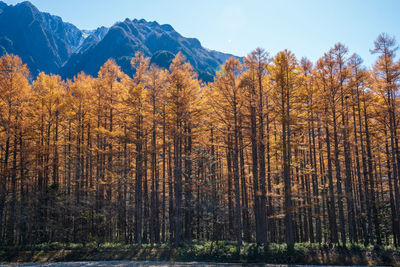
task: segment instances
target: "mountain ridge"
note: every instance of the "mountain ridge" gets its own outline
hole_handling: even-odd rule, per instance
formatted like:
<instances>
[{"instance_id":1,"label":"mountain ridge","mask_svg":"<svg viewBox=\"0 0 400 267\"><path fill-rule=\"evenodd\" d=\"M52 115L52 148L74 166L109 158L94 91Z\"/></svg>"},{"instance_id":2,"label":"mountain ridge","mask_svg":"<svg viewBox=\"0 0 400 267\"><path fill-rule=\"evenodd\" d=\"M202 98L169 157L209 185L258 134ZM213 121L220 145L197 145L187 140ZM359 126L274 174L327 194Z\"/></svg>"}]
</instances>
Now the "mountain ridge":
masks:
<instances>
[{"instance_id":1,"label":"mountain ridge","mask_svg":"<svg viewBox=\"0 0 400 267\"><path fill-rule=\"evenodd\" d=\"M8 5L0 0L0 56L7 53L19 55L28 66L33 76L41 72L58 74L65 78L71 78L82 71L95 77L100 68L109 58L113 58L125 73L132 74L133 71L129 63L136 51L141 51L154 63L162 67L167 67L171 56L179 52L183 53L203 81L211 81L216 72L225 61L233 55L207 49L203 47L198 39L185 37L180 34L169 24L160 24L155 21L150 21L127 18L123 21L117 22L109 28L101 26L94 30L83 30L70 23L63 21L61 17L40 11L29 1L22 2L15 5Z\"/></svg>"}]
</instances>

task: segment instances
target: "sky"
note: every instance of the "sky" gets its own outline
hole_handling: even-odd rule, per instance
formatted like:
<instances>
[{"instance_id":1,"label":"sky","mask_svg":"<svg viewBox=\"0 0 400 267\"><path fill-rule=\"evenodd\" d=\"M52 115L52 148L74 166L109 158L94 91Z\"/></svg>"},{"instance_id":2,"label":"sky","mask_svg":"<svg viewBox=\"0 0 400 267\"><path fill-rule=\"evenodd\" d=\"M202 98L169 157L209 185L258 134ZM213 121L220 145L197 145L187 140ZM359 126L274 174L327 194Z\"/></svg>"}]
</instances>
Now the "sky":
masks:
<instances>
[{"instance_id":1,"label":"sky","mask_svg":"<svg viewBox=\"0 0 400 267\"><path fill-rule=\"evenodd\" d=\"M177 32L186 37L195 37L207 48L240 56L244 56L257 47L262 47L273 56L278 52L284 49L288 49L295 53L297 58L308 57L313 63L338 42L345 44L349 49L349 54L356 53L362 57L366 66L371 66L376 59L376 55L371 55L369 50L373 48L373 42L380 33L385 32L393 36L400 42L400 0L275 0L170 0L30 0L40 10L59 16L81 29L94 29L100 26L111 26L118 21L122 21L126 18L133 19L143 19L173 26ZM15 4L22 1L16 0L2 0L9 4Z\"/></svg>"}]
</instances>

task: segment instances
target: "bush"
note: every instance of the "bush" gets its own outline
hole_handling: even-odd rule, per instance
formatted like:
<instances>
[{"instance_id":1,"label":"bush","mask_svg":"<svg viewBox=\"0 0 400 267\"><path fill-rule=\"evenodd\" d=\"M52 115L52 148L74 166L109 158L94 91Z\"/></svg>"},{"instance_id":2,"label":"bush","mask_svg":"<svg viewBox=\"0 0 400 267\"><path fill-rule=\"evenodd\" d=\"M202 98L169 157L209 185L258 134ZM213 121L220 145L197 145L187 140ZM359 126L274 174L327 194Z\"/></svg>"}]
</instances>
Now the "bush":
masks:
<instances>
[{"instance_id":1,"label":"bush","mask_svg":"<svg viewBox=\"0 0 400 267\"><path fill-rule=\"evenodd\" d=\"M334 246L328 244L304 243L297 243L292 250L288 250L286 244L277 244L273 243L262 246L252 243L246 243L239 249L235 242L227 241L219 241L217 242L194 242L190 244L185 244L176 248L171 246L171 244L160 244L151 246L150 244L143 244L140 250L137 244L109 243L100 244L93 242L84 244L74 243L60 243L58 242L8 247L6 246L0 247L0 261L12 261L13 257L18 257L18 251L31 251L32 255L43 256L44 260L48 255L55 254L48 252L60 250L70 250L69 253L72 259L86 260L88 259L92 260L97 259L98 255L106 255L103 259L130 259L178 261L202 261L225 262L263 262L275 264L359 264L363 265L374 264L394 265L400 260L400 249L392 246L365 246L362 244L348 244L344 247Z\"/></svg>"}]
</instances>

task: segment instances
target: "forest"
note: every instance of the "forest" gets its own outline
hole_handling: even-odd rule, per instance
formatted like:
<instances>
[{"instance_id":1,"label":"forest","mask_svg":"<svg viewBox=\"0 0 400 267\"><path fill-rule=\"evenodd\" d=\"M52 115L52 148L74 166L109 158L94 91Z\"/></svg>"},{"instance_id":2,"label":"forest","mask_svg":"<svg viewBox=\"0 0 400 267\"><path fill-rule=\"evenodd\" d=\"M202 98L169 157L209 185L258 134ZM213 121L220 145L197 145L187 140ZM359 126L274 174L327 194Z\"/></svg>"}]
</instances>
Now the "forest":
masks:
<instances>
[{"instance_id":1,"label":"forest","mask_svg":"<svg viewBox=\"0 0 400 267\"><path fill-rule=\"evenodd\" d=\"M371 53L376 54L376 62L369 70L357 54L351 54L345 44L337 43L314 64L306 58L297 59L291 51L285 49L273 56L259 47L242 59L233 57L227 60L211 83L202 82L181 53L177 53L168 70L149 64L149 60L139 51L131 61L134 76L130 77L111 59L102 66L96 78L81 73L72 80L63 80L59 76L42 73L33 78L19 56L5 55L0 58L0 245L40 244L50 242L79 243L170 244L174 246L203 241L233 241L240 247L244 243L268 244L273 243L286 244L289 248L304 242L345 246L349 244L382 245L400 245L400 151L400 106L398 94L400 83L400 61L396 59L397 42L389 34L381 34L371 46Z\"/></svg>"}]
</instances>

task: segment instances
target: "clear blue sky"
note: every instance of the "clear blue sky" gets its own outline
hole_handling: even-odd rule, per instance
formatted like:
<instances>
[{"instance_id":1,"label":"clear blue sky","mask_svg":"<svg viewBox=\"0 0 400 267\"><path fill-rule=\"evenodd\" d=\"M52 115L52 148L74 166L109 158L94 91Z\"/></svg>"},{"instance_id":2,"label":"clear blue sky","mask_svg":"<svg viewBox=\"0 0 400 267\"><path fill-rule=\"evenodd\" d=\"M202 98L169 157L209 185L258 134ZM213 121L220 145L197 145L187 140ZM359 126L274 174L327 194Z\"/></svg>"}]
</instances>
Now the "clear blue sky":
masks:
<instances>
[{"instance_id":1,"label":"clear blue sky","mask_svg":"<svg viewBox=\"0 0 400 267\"><path fill-rule=\"evenodd\" d=\"M263 47L273 55L286 48L292 50L299 59L305 55L314 62L325 52L337 42L341 42L348 46L351 53L356 52L363 58L367 67L375 61L375 55L370 55L369 51L379 33L386 32L395 37L400 42L400 0L287 0L283 1L257 0L116 0L31 0L39 9L62 17L64 21L70 22L82 29L93 29L99 26L111 26L117 21L122 21L126 18L143 18L151 21L155 20L161 24L170 24L185 37L197 37L205 47L242 56L247 54L256 47ZM16 0L4 0L9 4L15 4L22 1Z\"/></svg>"}]
</instances>

